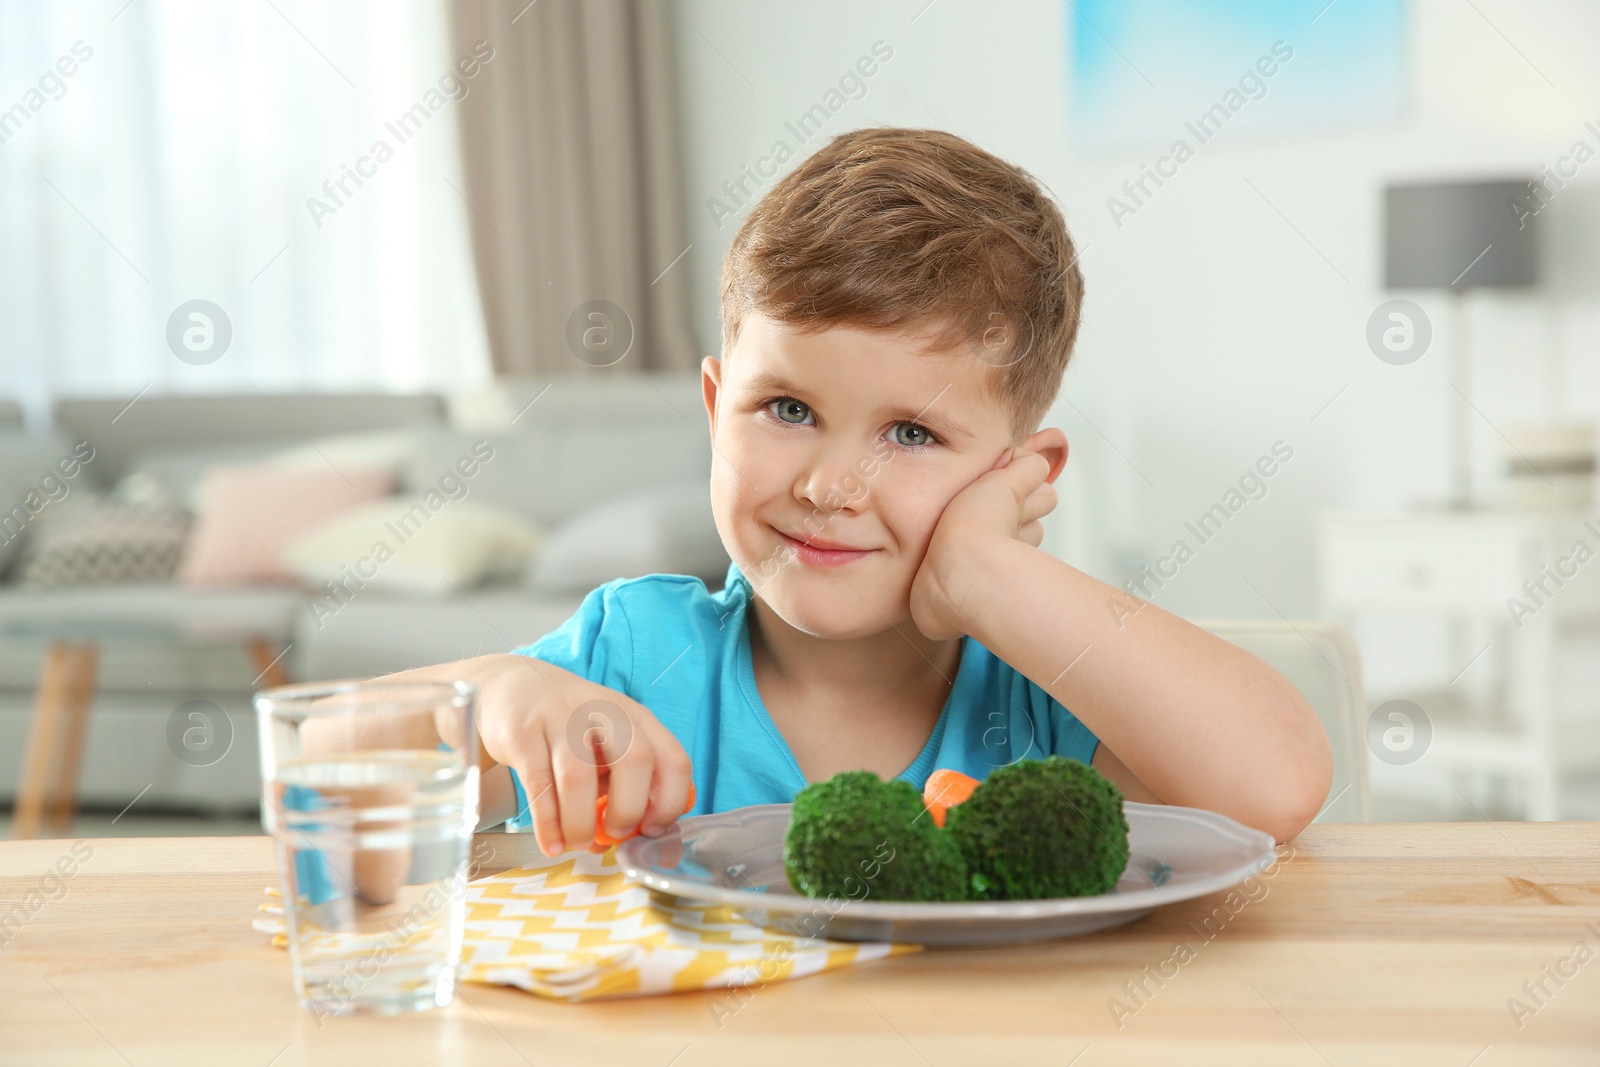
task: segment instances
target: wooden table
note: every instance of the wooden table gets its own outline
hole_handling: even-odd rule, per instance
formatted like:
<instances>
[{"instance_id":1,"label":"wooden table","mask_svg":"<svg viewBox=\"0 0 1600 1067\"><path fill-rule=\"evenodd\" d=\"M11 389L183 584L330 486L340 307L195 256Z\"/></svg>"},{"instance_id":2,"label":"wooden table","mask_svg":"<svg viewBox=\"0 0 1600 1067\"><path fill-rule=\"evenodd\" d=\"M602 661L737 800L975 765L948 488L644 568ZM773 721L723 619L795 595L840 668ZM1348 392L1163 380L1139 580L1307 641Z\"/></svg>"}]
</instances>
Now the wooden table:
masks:
<instances>
[{"instance_id":1,"label":"wooden table","mask_svg":"<svg viewBox=\"0 0 1600 1067\"><path fill-rule=\"evenodd\" d=\"M287 955L249 927L274 869L267 838L41 840L0 842L0 902L19 903L73 844L86 859L19 928L1 928L0 1064L272 1065L327 1064L618 1064L683 1067L708 1064L907 1067L1030 1064L1408 1065L1448 1067L1600 1063L1600 823L1317 824L1280 850L1280 861L1248 897L1221 894L1165 908L1124 929L1078 939L1002 949L931 950L739 993L712 991L576 1005L543 1000L517 990L469 984L452 1007L410 1017L317 1020L293 999ZM493 835L496 870L534 854L532 835ZM1550 995L1529 994L1523 984L1542 982ZM1514 1020L1513 997L1528 1009Z\"/></svg>"}]
</instances>

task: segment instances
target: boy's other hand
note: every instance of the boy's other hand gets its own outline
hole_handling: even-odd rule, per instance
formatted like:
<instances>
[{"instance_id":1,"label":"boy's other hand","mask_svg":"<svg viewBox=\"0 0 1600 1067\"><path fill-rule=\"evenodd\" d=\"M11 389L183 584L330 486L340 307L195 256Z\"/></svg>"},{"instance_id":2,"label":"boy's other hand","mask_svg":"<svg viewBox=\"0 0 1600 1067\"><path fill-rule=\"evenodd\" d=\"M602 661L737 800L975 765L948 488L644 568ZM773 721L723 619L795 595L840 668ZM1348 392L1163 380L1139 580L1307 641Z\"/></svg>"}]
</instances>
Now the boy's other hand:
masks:
<instances>
[{"instance_id":1,"label":"boy's other hand","mask_svg":"<svg viewBox=\"0 0 1600 1067\"><path fill-rule=\"evenodd\" d=\"M626 838L637 825L643 833L666 828L687 810L692 779L691 762L678 740L641 704L620 693L552 665L520 656L479 688L479 733L488 756L513 768L522 782L540 849L553 858L570 849L590 847L596 835L596 804L603 788L608 798L604 829L613 838Z\"/></svg>"},{"instance_id":2,"label":"boy's other hand","mask_svg":"<svg viewBox=\"0 0 1600 1067\"><path fill-rule=\"evenodd\" d=\"M1058 497L1050 480L1052 463L1041 454L1018 445L1004 452L995 465L955 495L946 506L937 523L911 588L909 605L913 623L930 640L946 640L966 634L971 581L963 561L997 543L1017 540L1036 548L1043 542L1041 519L1055 508Z\"/></svg>"}]
</instances>

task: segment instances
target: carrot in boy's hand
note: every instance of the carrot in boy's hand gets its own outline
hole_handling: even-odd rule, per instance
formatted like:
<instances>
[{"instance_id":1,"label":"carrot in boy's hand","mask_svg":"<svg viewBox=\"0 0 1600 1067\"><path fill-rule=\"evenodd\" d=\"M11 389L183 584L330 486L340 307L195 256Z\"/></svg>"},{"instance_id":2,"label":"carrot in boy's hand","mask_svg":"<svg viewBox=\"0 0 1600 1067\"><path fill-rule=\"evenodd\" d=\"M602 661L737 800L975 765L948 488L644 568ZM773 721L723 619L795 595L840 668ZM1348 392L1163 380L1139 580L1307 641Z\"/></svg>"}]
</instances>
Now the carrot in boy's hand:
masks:
<instances>
[{"instance_id":1,"label":"carrot in boy's hand","mask_svg":"<svg viewBox=\"0 0 1600 1067\"><path fill-rule=\"evenodd\" d=\"M639 826L635 827L621 838L614 838L604 829L604 824L609 794L601 794L597 800L596 811L596 830L593 844L603 849L614 846L640 833ZM695 788L691 779L688 790L687 807L692 809L696 800Z\"/></svg>"},{"instance_id":2,"label":"carrot in boy's hand","mask_svg":"<svg viewBox=\"0 0 1600 1067\"><path fill-rule=\"evenodd\" d=\"M927 779L923 793L924 806L929 811L936 826L944 827L948 808L958 805L967 800L980 784L979 780L953 769L936 769Z\"/></svg>"}]
</instances>

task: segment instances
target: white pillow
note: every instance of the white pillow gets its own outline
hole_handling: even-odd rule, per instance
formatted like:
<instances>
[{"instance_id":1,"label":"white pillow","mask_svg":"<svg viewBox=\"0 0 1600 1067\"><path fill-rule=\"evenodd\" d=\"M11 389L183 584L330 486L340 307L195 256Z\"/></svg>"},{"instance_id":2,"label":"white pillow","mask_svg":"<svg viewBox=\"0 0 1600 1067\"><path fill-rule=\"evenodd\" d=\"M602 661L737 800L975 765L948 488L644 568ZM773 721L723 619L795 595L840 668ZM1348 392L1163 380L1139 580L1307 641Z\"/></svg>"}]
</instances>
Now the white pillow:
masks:
<instances>
[{"instance_id":1,"label":"white pillow","mask_svg":"<svg viewBox=\"0 0 1600 1067\"><path fill-rule=\"evenodd\" d=\"M528 581L536 589L553 592L587 591L614 578L634 578L657 573L685 574L720 583L730 563L715 526L706 480L671 483L631 493L583 511L554 530L533 561Z\"/></svg>"},{"instance_id":2,"label":"white pillow","mask_svg":"<svg viewBox=\"0 0 1600 1067\"><path fill-rule=\"evenodd\" d=\"M295 576L316 587L328 580L352 591L371 588L429 596L444 596L492 577L522 574L544 535L534 522L500 508L466 499L452 500L436 493L395 496L348 509L294 536L282 550L282 562ZM429 497L438 505L430 510Z\"/></svg>"}]
</instances>

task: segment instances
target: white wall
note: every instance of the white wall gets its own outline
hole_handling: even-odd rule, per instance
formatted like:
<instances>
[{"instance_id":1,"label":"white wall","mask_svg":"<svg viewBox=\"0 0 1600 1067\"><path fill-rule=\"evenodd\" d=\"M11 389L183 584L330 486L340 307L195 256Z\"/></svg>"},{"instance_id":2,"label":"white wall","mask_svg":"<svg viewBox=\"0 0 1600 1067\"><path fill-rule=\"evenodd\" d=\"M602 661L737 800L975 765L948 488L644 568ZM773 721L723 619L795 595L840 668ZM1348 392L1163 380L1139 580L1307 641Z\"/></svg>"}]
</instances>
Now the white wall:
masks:
<instances>
[{"instance_id":1,"label":"white wall","mask_svg":"<svg viewBox=\"0 0 1600 1067\"><path fill-rule=\"evenodd\" d=\"M1069 6L1040 0L986 4L943 0L864 5L833 0L781 7L717 0L677 0L684 100L698 329L707 355L719 344L716 281L722 255L744 212L718 226L705 202L781 138L796 143L785 122L810 107L880 38L895 50L859 100L848 101L804 153L835 133L866 125L940 126L1028 169L1056 193L1084 256L1087 323L1051 422L1066 429L1073 447L1050 545L1097 577L1121 583L1123 559L1164 554L1188 520L1210 506L1279 438L1295 450L1262 499L1248 504L1154 598L1180 615L1305 616L1317 613L1312 532L1316 512L1327 507L1391 508L1447 491L1446 404L1458 401L1446 375L1452 323L1442 294L1416 297L1434 319L1434 346L1420 362L1402 368L1379 362L1364 344L1366 319L1381 301L1381 188L1390 179L1531 175L1563 153L1600 112L1600 6L1580 0L1420 0L1411 5L1406 53L1411 90L1404 119L1379 125L1278 136L1217 136L1135 216L1116 227L1105 203L1154 153L1079 154L1070 141L1066 60ZM1533 297L1481 294L1470 309L1477 405L1493 425L1474 415L1477 450L1484 467L1503 446L1497 430L1550 404L1569 414L1600 414L1600 367L1592 339L1600 318L1591 248L1600 232L1597 160L1541 215L1558 280ZM1552 382L1544 367L1558 357L1569 362L1567 382ZM1217 76L1219 91L1238 76L1231 60Z\"/></svg>"}]
</instances>

